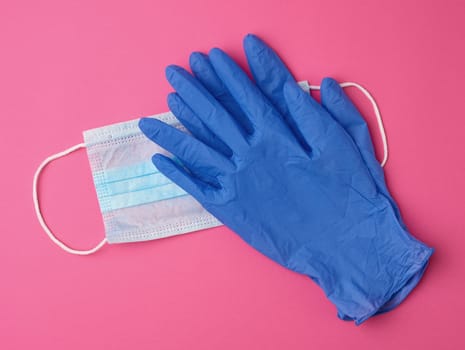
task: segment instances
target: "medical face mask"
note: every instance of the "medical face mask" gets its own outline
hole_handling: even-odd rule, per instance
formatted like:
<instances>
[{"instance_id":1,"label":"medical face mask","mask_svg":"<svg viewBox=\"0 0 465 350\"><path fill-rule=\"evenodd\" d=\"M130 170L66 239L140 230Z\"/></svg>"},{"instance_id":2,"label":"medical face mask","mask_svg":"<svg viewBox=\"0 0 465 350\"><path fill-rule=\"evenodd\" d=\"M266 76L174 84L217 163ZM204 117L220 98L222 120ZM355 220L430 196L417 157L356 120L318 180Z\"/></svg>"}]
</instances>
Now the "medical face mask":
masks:
<instances>
[{"instance_id":1,"label":"medical face mask","mask_svg":"<svg viewBox=\"0 0 465 350\"><path fill-rule=\"evenodd\" d=\"M166 151L145 137L138 127L138 119L89 130L83 133L84 142L49 157L42 162L35 173L33 181L33 197L35 209L40 224L51 240L64 250L72 254L87 255L95 252L107 243L122 243L152 240L196 231L223 225L210 214L192 197L158 171L151 161L153 154L158 153L170 156ZM38 194L38 184L42 170L49 163L81 148L86 148L98 200L105 228L105 238L94 248L87 250L72 249L56 238L42 216ZM367 90L355 83L341 83L342 87L356 87L369 99L373 106L381 133L384 150L383 166L387 161L387 144L381 117L375 102ZM186 132L187 132L171 112L151 116ZM314 86L305 81L298 84L306 91L318 90L320 86Z\"/></svg>"}]
</instances>

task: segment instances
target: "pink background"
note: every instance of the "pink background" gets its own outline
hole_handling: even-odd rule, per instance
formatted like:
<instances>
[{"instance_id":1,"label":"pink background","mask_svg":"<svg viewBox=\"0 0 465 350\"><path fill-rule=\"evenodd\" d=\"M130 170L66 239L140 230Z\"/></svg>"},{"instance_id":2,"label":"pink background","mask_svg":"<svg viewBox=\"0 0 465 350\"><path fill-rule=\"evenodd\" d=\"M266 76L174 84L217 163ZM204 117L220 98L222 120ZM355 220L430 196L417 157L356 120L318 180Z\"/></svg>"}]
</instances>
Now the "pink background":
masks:
<instances>
[{"instance_id":1,"label":"pink background","mask_svg":"<svg viewBox=\"0 0 465 350\"><path fill-rule=\"evenodd\" d=\"M465 1L284 1L280 0L188 1L3 1L0 6L0 80L1 154L0 349L262 349L438 349L465 349L465 141L464 87L465 77ZM165 99L170 89L164 78L164 67L172 62L186 66L190 51L220 46L244 63L241 42L247 31L257 33L277 49L298 78L317 83L326 75L363 84L374 94L383 113L391 152L386 171L389 185L413 234L437 250L421 283L397 310L372 319L359 327L337 319L335 309L311 280L286 270L255 252L227 228L213 229L194 234L145 243L107 246L91 257L68 256L49 241L36 221L31 198L31 183L34 170L44 157L82 141L82 130L167 110ZM41 198L47 220L60 237L78 249L91 247L103 237L103 227L84 150L48 167L43 177ZM351 91L373 127L374 118L368 104L355 92Z\"/></svg>"}]
</instances>

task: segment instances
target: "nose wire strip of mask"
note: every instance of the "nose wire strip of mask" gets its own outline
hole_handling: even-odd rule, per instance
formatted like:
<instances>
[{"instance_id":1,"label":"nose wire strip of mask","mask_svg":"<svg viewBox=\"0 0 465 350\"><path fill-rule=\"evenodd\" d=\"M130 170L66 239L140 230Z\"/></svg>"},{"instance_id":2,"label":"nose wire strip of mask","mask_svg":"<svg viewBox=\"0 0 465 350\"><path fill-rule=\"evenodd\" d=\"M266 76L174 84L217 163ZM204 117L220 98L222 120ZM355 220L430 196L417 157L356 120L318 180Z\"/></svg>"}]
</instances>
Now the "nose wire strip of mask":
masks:
<instances>
[{"instance_id":1,"label":"nose wire strip of mask","mask_svg":"<svg viewBox=\"0 0 465 350\"><path fill-rule=\"evenodd\" d=\"M65 150L52 155L45 159L39 166L34 175L32 192L35 211L40 224L43 229L50 239L58 246L68 253L78 255L87 255L95 253L107 243L107 239L105 238L96 246L94 248L87 250L77 250L69 247L58 239L53 233L47 225L41 212L38 194L38 184L41 173L47 164L57 159L65 156L79 149L86 147L85 143L80 143ZM388 159L388 144L383 122L379 109L376 102L372 96L364 87L357 83L351 82L344 82L339 84L343 88L354 87L361 91L368 99L372 105L376 118L383 145L383 158L381 162L381 166L384 167ZM305 81L299 84L306 90L320 90L320 85L310 85Z\"/></svg>"},{"instance_id":2,"label":"nose wire strip of mask","mask_svg":"<svg viewBox=\"0 0 465 350\"><path fill-rule=\"evenodd\" d=\"M57 159L65 156L73 152L85 147L85 143L80 143L69 148L63 151L50 156L43 161L39 166L34 175L33 182L33 199L35 211L40 224L43 229L50 239L63 250L71 254L78 255L87 255L92 254L102 248L107 241L106 237L96 246L94 248L87 250L78 250L71 248L59 240L53 233L46 223L43 216L41 212L38 196L38 184L41 172L49 163Z\"/></svg>"}]
</instances>

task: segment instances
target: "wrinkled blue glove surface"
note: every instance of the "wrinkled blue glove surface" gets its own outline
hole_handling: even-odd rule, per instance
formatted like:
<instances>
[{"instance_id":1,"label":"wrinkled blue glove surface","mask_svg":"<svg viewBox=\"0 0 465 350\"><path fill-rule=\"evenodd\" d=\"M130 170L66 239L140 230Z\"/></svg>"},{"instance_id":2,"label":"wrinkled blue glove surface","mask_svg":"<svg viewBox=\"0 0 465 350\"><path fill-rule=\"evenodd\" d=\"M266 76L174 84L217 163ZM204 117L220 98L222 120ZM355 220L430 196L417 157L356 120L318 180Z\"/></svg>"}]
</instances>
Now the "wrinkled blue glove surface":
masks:
<instances>
[{"instance_id":1,"label":"wrinkled blue glove surface","mask_svg":"<svg viewBox=\"0 0 465 350\"><path fill-rule=\"evenodd\" d=\"M354 320L358 324L377 313L389 310L401 302L420 279L433 250L413 238L406 230L396 206L385 185L382 170L376 160L366 124L354 106L332 79L325 79L322 85L322 106L303 92L274 52L256 37L246 36L245 50L256 84L220 49L212 49L208 57L199 53L191 55L191 67L195 77L180 67L167 67L167 77L176 92L168 97L170 109L193 134L189 136L155 119L141 119L140 128L149 138L178 157L184 167L161 155L155 155L153 161L160 171L192 195L211 213L256 249L287 268L307 275L319 284L336 307L340 318Z\"/></svg>"}]
</instances>

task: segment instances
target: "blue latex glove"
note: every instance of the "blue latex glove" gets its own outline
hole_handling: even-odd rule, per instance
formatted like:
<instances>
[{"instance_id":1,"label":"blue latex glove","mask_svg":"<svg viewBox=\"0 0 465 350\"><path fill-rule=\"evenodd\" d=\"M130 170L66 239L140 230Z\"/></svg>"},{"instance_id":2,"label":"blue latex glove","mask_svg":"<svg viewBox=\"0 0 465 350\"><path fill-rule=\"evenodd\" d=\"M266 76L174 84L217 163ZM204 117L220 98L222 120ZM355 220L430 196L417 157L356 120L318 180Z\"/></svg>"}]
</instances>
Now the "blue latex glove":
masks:
<instances>
[{"instance_id":1,"label":"blue latex glove","mask_svg":"<svg viewBox=\"0 0 465 350\"><path fill-rule=\"evenodd\" d=\"M210 53L210 60L216 72L246 117L250 130L245 127L237 116L215 99L201 83L180 67L171 66L167 70L167 77L185 107L174 112L181 121L195 116L223 144L223 148L214 148L159 121L151 119L142 119L139 126L148 137L181 159L185 168L161 155L154 155L154 163L160 171L191 194L209 211L259 251L292 270L308 275L322 287L330 300L337 306L340 316L360 323L376 313L414 279L416 283L423 272L432 250L411 237L399 223L389 199L379 190L354 141L328 111L300 89L292 80L284 84L283 97L290 115L285 115L271 103L238 66L222 50L214 49Z\"/></svg>"},{"instance_id":2,"label":"blue latex glove","mask_svg":"<svg viewBox=\"0 0 465 350\"><path fill-rule=\"evenodd\" d=\"M365 120L337 82L330 78L325 78L321 85L321 102L335 120L341 125L357 146L380 192L384 194L390 201L400 225L405 228L400 212L386 185L383 170L376 158L373 145L367 124ZM276 53L257 36L249 34L244 38L244 49L250 70L257 86L262 92L284 116L289 126L295 130L295 137L302 138L290 117L283 91L284 84L288 81L296 81L288 69ZM247 120L240 107L216 73L207 55L199 52L195 52L191 54L189 62L192 73L223 106L243 124L247 126ZM215 149L222 148L224 144L193 114L182 113L180 109L188 109L183 100L175 93L169 95L168 102L170 108L175 114L189 118L183 122L191 124L189 128L197 138L207 143ZM378 311L380 312L388 311L401 302L416 284L415 279L411 279L410 285L405 287Z\"/></svg>"}]
</instances>

